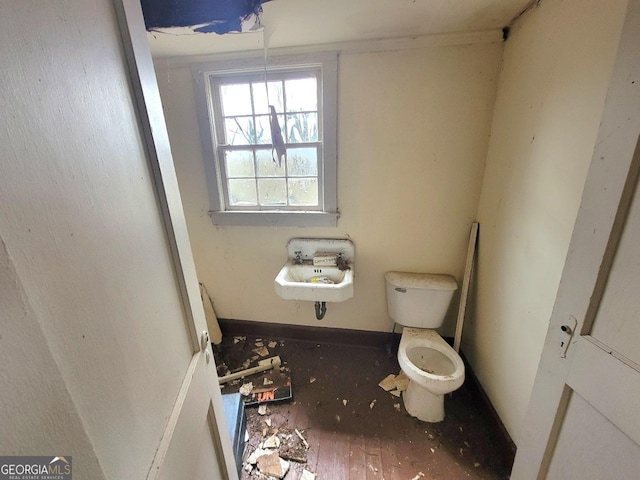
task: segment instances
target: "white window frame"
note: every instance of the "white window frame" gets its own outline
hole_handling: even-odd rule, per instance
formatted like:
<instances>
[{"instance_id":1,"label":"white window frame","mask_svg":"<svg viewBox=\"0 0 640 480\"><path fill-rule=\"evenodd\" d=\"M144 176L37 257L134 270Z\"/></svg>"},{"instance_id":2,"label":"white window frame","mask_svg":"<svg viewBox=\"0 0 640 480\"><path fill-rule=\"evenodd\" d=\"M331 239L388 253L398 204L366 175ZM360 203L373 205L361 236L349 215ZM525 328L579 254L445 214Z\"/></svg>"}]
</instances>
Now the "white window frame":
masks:
<instances>
[{"instance_id":1,"label":"white window frame","mask_svg":"<svg viewBox=\"0 0 640 480\"><path fill-rule=\"evenodd\" d=\"M323 52L307 54L270 56L267 61L262 57L243 58L195 64L191 67L195 85L195 95L210 202L209 215L215 225L262 226L336 226L339 215L337 208L337 52ZM319 200L319 209L307 210L278 209L266 210L243 210L226 205L224 190L226 181L219 153L215 119L221 108L214 107L211 77L232 76L241 77L248 74L262 74L273 72L296 72L319 69L318 84L321 92L318 105L320 141L318 164Z\"/></svg>"}]
</instances>

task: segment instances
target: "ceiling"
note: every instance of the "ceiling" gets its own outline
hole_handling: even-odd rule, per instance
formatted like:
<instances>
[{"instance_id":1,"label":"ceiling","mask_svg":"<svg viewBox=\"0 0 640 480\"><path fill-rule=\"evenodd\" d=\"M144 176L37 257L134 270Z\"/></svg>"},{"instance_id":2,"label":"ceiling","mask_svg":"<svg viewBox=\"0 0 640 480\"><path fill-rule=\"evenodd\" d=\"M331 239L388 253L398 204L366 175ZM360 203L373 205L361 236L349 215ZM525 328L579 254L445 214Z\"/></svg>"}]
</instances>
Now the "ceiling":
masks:
<instances>
[{"instance_id":1,"label":"ceiling","mask_svg":"<svg viewBox=\"0 0 640 480\"><path fill-rule=\"evenodd\" d=\"M263 28L253 31L220 35L213 33L195 33L189 28L171 28L147 33L153 57L167 57L262 49L266 38L269 48L421 36L440 34L500 30L528 6L533 0L272 0L264 3L260 22ZM242 25L247 30L254 25L256 19L251 19Z\"/></svg>"}]
</instances>

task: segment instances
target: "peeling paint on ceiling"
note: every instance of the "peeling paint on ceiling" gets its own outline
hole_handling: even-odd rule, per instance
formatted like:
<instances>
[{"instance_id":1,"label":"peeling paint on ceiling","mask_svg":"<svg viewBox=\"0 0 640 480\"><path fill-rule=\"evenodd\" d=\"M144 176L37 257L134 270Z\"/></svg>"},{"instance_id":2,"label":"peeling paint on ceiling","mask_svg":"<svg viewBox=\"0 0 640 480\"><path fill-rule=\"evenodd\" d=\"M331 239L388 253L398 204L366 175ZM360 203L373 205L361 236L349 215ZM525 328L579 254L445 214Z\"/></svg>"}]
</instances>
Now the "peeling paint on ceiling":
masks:
<instances>
[{"instance_id":1,"label":"peeling paint on ceiling","mask_svg":"<svg viewBox=\"0 0 640 480\"><path fill-rule=\"evenodd\" d=\"M411 39L452 34L487 32L495 36L497 42L503 36L502 29L530 4L532 0L282 0L275 1L245 0L142 0L148 27L153 24L151 15L169 9L169 19L182 18L179 9L207 9L199 5L220 5L225 14L220 28L225 31L242 31L244 34L214 35L195 32L193 27L151 28L147 36L154 58L187 56L263 49L266 41L271 49L280 48L406 38ZM204 17L200 15L180 24L192 24L198 28L221 20L218 13ZM230 14L237 5L242 6L242 11ZM237 20L248 13L247 20Z\"/></svg>"},{"instance_id":2,"label":"peeling paint on ceiling","mask_svg":"<svg viewBox=\"0 0 640 480\"><path fill-rule=\"evenodd\" d=\"M147 31L153 31L159 29L178 27L187 27L192 28L194 32L223 34L233 32L242 32L242 23L254 17L255 25L259 25L259 19L262 12L262 4L271 0L141 0L142 7Z\"/></svg>"}]
</instances>

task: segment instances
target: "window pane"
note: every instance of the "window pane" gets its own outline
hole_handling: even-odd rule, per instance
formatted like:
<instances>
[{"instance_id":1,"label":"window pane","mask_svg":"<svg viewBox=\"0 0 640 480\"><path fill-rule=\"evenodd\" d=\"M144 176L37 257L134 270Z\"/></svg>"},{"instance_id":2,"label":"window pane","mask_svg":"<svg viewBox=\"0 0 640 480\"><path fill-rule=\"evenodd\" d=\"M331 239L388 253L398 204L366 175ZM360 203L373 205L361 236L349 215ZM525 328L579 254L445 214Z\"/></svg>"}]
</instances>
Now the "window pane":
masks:
<instances>
[{"instance_id":1,"label":"window pane","mask_svg":"<svg viewBox=\"0 0 640 480\"><path fill-rule=\"evenodd\" d=\"M269 96L269 105L274 106L276 110L276 112L280 113L284 112L284 95L283 82L279 81L275 82L268 82Z\"/></svg>"},{"instance_id":2,"label":"window pane","mask_svg":"<svg viewBox=\"0 0 640 480\"><path fill-rule=\"evenodd\" d=\"M270 150L256 150L257 172L258 176L263 177L272 177L276 176L285 177L285 165L283 162L280 167L278 165L277 158L274 162L275 153Z\"/></svg>"},{"instance_id":3,"label":"window pane","mask_svg":"<svg viewBox=\"0 0 640 480\"><path fill-rule=\"evenodd\" d=\"M286 187L286 183L285 179L259 179L258 182L259 195L260 205L269 206L281 206L287 204Z\"/></svg>"},{"instance_id":4,"label":"window pane","mask_svg":"<svg viewBox=\"0 0 640 480\"><path fill-rule=\"evenodd\" d=\"M301 114L291 114L287 115L287 127L288 131L287 140L290 143L313 142L318 141L318 117L317 113L303 113Z\"/></svg>"},{"instance_id":5,"label":"window pane","mask_svg":"<svg viewBox=\"0 0 640 480\"><path fill-rule=\"evenodd\" d=\"M232 145L246 145L255 143L255 129L252 117L234 117L225 119L225 136L227 144Z\"/></svg>"},{"instance_id":6,"label":"window pane","mask_svg":"<svg viewBox=\"0 0 640 480\"><path fill-rule=\"evenodd\" d=\"M251 99L249 87L249 84L230 84L228 85L221 85L220 90L223 116L252 115L251 104Z\"/></svg>"},{"instance_id":7,"label":"window pane","mask_svg":"<svg viewBox=\"0 0 640 480\"><path fill-rule=\"evenodd\" d=\"M254 111L256 115L269 113L268 105L273 105L276 109L276 111L282 113L284 109L283 105L283 90L281 81L268 81L269 94L267 99L265 84L264 82L257 82L252 84L254 99Z\"/></svg>"},{"instance_id":8,"label":"window pane","mask_svg":"<svg viewBox=\"0 0 640 480\"><path fill-rule=\"evenodd\" d=\"M272 144L270 121L270 116L261 116L256 118L256 126L257 130L256 134L258 135L257 142L259 144ZM277 115L279 125L281 134L284 141L286 142L284 116L282 115Z\"/></svg>"},{"instance_id":9,"label":"window pane","mask_svg":"<svg viewBox=\"0 0 640 480\"><path fill-rule=\"evenodd\" d=\"M253 154L251 150L242 150L238 151L226 151L225 154L226 169L227 177L231 178L238 177L255 177L255 172L253 158Z\"/></svg>"},{"instance_id":10,"label":"window pane","mask_svg":"<svg viewBox=\"0 0 640 480\"><path fill-rule=\"evenodd\" d=\"M253 206L257 205L256 183L255 179L228 179L229 200L231 206Z\"/></svg>"},{"instance_id":11,"label":"window pane","mask_svg":"<svg viewBox=\"0 0 640 480\"><path fill-rule=\"evenodd\" d=\"M318 206L318 187L317 178L295 178L288 180L289 192L289 203L293 206Z\"/></svg>"},{"instance_id":12,"label":"window pane","mask_svg":"<svg viewBox=\"0 0 640 480\"><path fill-rule=\"evenodd\" d=\"M265 115L255 117L256 125L256 143L261 144L271 144L270 117Z\"/></svg>"},{"instance_id":13,"label":"window pane","mask_svg":"<svg viewBox=\"0 0 640 480\"><path fill-rule=\"evenodd\" d=\"M285 83L287 106L287 112L312 111L317 111L317 86L315 78L302 78L304 79L287 80Z\"/></svg>"},{"instance_id":14,"label":"window pane","mask_svg":"<svg viewBox=\"0 0 640 480\"><path fill-rule=\"evenodd\" d=\"M317 176L318 169L317 168L317 149L313 148L291 148L287 150L287 158L288 176Z\"/></svg>"}]
</instances>

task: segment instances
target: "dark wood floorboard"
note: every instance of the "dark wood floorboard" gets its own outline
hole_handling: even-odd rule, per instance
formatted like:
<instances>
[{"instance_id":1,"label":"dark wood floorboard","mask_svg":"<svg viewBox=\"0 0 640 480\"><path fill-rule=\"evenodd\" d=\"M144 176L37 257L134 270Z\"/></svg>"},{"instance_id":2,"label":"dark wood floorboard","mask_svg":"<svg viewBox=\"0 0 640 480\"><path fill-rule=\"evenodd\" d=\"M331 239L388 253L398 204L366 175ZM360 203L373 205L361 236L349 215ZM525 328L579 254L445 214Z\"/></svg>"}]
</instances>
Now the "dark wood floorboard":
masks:
<instances>
[{"instance_id":1,"label":"dark wood floorboard","mask_svg":"<svg viewBox=\"0 0 640 480\"><path fill-rule=\"evenodd\" d=\"M246 407L249 438L245 453L245 459L268 435L292 433L297 428L309 443L306 463L291 462L285 480L298 480L304 469L316 474L317 480L356 480L383 479L387 480L438 479L504 479L509 477L513 457L495 446L501 443L500 432L496 431L488 412L484 411L477 391L466 384L445 399L446 419L438 424L420 422L406 413L402 400L381 389L377 384L390 373L397 374L399 370L395 351L390 356L384 348L352 346L275 338L277 345L270 349L269 356L279 355L284 363L284 371L292 377L293 400L268 404L268 414L260 416L256 407ZM246 359L254 357L255 337L249 336L234 344L232 338L225 338L222 345L215 349L219 373L238 370ZM242 471L242 480L260 478L255 469L251 472ZM222 387L223 394L237 391L242 382ZM262 385L261 374L246 379ZM271 422L271 428L265 423L268 418Z\"/></svg>"},{"instance_id":2,"label":"dark wood floorboard","mask_svg":"<svg viewBox=\"0 0 640 480\"><path fill-rule=\"evenodd\" d=\"M361 434L356 435L352 435L351 438L349 453L349 480L366 480L366 473L362 467L366 463L365 444L365 437Z\"/></svg>"},{"instance_id":3,"label":"dark wood floorboard","mask_svg":"<svg viewBox=\"0 0 640 480\"><path fill-rule=\"evenodd\" d=\"M385 436L380 439L381 449L382 471L382 477L388 480L401 480L397 473L401 465L396 455L396 448L394 439L387 436Z\"/></svg>"},{"instance_id":4,"label":"dark wood floorboard","mask_svg":"<svg viewBox=\"0 0 640 480\"><path fill-rule=\"evenodd\" d=\"M380 477L382 468L382 458L379 438L372 436L368 436L365 440L365 464L360 466L366 471L366 480L372 480Z\"/></svg>"}]
</instances>

